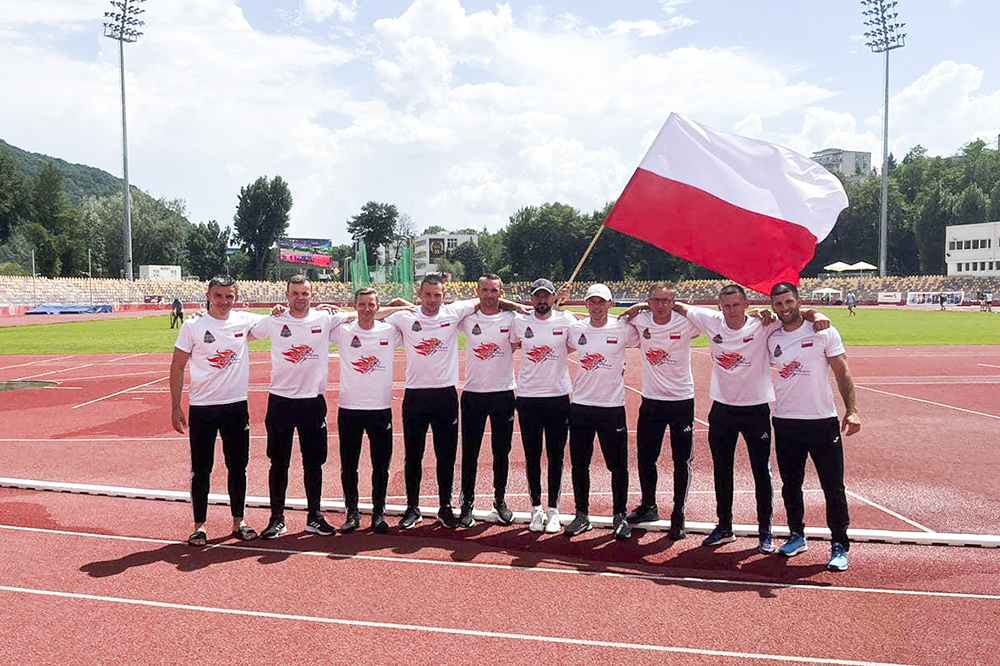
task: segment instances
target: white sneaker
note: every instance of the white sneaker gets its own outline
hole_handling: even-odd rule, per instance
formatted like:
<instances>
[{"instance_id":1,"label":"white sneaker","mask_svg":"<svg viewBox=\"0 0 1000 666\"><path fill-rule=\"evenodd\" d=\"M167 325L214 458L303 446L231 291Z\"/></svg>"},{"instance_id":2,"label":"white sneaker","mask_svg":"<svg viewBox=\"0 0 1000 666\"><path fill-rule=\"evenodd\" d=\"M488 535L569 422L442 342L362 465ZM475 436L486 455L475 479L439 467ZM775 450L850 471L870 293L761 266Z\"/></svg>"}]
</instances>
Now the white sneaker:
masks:
<instances>
[{"instance_id":1,"label":"white sneaker","mask_svg":"<svg viewBox=\"0 0 1000 666\"><path fill-rule=\"evenodd\" d=\"M544 514L541 506L533 506L531 513L531 520L529 524L529 530L533 532L542 532L544 528Z\"/></svg>"},{"instance_id":2,"label":"white sneaker","mask_svg":"<svg viewBox=\"0 0 1000 666\"><path fill-rule=\"evenodd\" d=\"M561 530L560 515L558 509L554 508L548 508L545 526L545 532L551 534L557 533Z\"/></svg>"}]
</instances>

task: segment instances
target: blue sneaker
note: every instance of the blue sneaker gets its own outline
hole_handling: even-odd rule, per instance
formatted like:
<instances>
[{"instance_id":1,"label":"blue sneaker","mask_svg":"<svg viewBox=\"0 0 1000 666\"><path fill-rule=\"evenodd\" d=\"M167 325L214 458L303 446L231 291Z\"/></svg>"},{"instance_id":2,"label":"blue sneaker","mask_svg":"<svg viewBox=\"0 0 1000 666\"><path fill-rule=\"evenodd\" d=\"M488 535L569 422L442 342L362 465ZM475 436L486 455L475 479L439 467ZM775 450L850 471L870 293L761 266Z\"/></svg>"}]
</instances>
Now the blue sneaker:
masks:
<instances>
[{"instance_id":1,"label":"blue sneaker","mask_svg":"<svg viewBox=\"0 0 1000 666\"><path fill-rule=\"evenodd\" d=\"M792 557L808 550L807 542L805 536L800 533L791 533L787 541L779 548L779 552L786 557Z\"/></svg>"},{"instance_id":2,"label":"blue sneaker","mask_svg":"<svg viewBox=\"0 0 1000 666\"><path fill-rule=\"evenodd\" d=\"M703 540L702 544L703 546L712 547L735 541L735 537L731 529L725 529L720 526L716 526L710 534Z\"/></svg>"},{"instance_id":3,"label":"blue sneaker","mask_svg":"<svg viewBox=\"0 0 1000 666\"><path fill-rule=\"evenodd\" d=\"M762 533L759 537L759 550L762 554L766 554L768 555L776 553L778 549L773 542L773 535L769 533Z\"/></svg>"},{"instance_id":4,"label":"blue sneaker","mask_svg":"<svg viewBox=\"0 0 1000 666\"><path fill-rule=\"evenodd\" d=\"M840 543L834 542L831 549L831 556L827 567L832 571L842 572L847 570L849 565L847 550L845 546Z\"/></svg>"}]
</instances>

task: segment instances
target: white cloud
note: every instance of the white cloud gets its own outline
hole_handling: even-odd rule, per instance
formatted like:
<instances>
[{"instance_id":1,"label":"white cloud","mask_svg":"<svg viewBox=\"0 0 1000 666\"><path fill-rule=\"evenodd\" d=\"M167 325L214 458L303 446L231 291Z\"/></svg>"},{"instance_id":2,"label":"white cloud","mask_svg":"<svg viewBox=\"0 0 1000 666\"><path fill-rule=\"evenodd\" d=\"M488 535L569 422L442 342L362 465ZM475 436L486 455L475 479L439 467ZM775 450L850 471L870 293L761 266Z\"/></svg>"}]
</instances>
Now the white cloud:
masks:
<instances>
[{"instance_id":1,"label":"white cloud","mask_svg":"<svg viewBox=\"0 0 1000 666\"><path fill-rule=\"evenodd\" d=\"M310 20L317 22L321 22L333 17L344 22L352 22L356 19L357 4L357 0L353 0L350 2L342 2L335 0L302 0L302 12L304 16Z\"/></svg>"},{"instance_id":2,"label":"white cloud","mask_svg":"<svg viewBox=\"0 0 1000 666\"><path fill-rule=\"evenodd\" d=\"M615 20L608 28L608 32L613 35L626 35L634 33L641 37L651 37L666 34L667 30L658 22L648 19L633 21Z\"/></svg>"}]
</instances>

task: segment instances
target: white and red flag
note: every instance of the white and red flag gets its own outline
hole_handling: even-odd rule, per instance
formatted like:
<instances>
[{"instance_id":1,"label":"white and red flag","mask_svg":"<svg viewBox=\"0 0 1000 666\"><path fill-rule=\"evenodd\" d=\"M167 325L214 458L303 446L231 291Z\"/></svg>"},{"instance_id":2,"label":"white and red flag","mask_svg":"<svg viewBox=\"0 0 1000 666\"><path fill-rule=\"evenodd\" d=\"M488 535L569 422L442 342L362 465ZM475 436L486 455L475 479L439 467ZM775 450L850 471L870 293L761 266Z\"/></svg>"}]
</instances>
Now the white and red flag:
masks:
<instances>
[{"instance_id":1,"label":"white and red flag","mask_svg":"<svg viewBox=\"0 0 1000 666\"><path fill-rule=\"evenodd\" d=\"M829 234L849 200L839 180L822 166L804 156L777 145L710 129L672 113L659 133L606 220L605 225L721 274L740 284L765 294L779 281L797 283L800 270L814 257L815 246Z\"/></svg>"}]
</instances>

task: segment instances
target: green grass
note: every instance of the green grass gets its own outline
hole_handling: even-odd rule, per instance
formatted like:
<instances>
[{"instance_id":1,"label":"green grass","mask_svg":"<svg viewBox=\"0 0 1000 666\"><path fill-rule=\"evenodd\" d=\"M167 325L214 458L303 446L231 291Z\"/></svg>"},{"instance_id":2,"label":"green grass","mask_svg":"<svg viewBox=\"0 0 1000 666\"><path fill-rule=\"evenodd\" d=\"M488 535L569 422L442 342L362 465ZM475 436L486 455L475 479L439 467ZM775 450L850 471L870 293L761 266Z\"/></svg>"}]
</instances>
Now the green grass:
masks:
<instances>
[{"instance_id":1,"label":"green grass","mask_svg":"<svg viewBox=\"0 0 1000 666\"><path fill-rule=\"evenodd\" d=\"M981 344L1000 345L1000 314L950 311L920 311L885 308L859 310L859 317L848 317L845 308L820 309L830 317L848 346L976 345ZM98 320L0 328L0 354L168 353L172 351L178 329L169 330L167 315L150 317ZM268 340L250 342L250 350L261 351L270 349ZM695 346L705 346L708 342L702 336L695 341ZM464 336L460 336L460 347L464 347Z\"/></svg>"}]
</instances>

